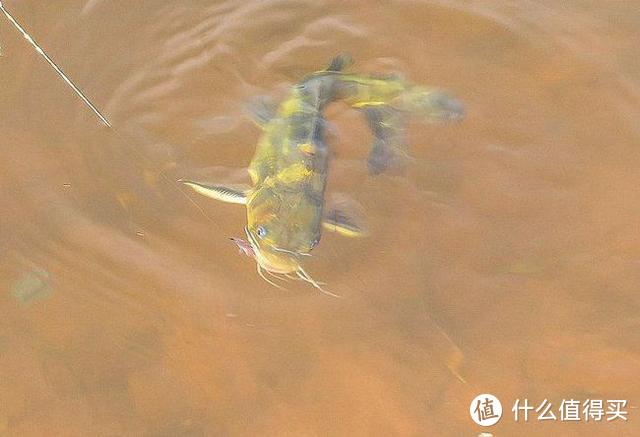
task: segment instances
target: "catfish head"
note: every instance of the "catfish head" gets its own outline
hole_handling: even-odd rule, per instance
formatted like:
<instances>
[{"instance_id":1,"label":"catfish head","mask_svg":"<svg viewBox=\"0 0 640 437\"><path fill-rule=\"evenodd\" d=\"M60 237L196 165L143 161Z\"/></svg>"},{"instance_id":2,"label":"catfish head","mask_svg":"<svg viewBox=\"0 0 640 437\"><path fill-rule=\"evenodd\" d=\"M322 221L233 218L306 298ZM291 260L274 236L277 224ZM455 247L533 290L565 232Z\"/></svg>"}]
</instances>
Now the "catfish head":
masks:
<instances>
[{"instance_id":1,"label":"catfish head","mask_svg":"<svg viewBox=\"0 0 640 437\"><path fill-rule=\"evenodd\" d=\"M247 219L247 225L245 231L248 241L254 249L256 260L261 267L272 273L285 274L296 273L301 269L300 261L303 256L310 256L311 251L319 242L321 235L322 213L322 199L315 199L300 190L293 190L287 187L275 187L264 183L259 189L248 193L246 197Z\"/></svg>"},{"instance_id":2,"label":"catfish head","mask_svg":"<svg viewBox=\"0 0 640 437\"><path fill-rule=\"evenodd\" d=\"M316 198L302 191L283 186L278 187L268 184L263 184L257 189L241 186L218 185L185 180L180 181L202 195L225 202L245 205L247 212L246 239L232 238L242 253L255 259L257 264L257 270L261 277L274 286L281 288L265 276L264 272L279 278L283 277L304 280L328 295L337 296L321 288L321 283L314 280L303 267L301 262L319 242L322 228L350 237L365 235L364 227L360 226L341 210L331 208L323 214L323 199Z\"/></svg>"},{"instance_id":3,"label":"catfish head","mask_svg":"<svg viewBox=\"0 0 640 437\"><path fill-rule=\"evenodd\" d=\"M346 214L347 210L354 212L360 208L345 197L337 195L333 196L330 208L323 208L323 201L302 191L283 186L277 187L270 184L263 184L257 189L241 186L218 185L185 180L180 181L202 195L225 202L245 205L247 210L247 225L245 229L246 240L238 238L232 238L242 253L255 259L257 264L257 270L261 277L274 286L280 287L264 276L263 271L273 276L295 277L311 284L326 294L334 295L324 290L304 269L301 262L319 242L322 228L349 237L357 237L367 235L363 221L353 219L353 214Z\"/></svg>"}]
</instances>

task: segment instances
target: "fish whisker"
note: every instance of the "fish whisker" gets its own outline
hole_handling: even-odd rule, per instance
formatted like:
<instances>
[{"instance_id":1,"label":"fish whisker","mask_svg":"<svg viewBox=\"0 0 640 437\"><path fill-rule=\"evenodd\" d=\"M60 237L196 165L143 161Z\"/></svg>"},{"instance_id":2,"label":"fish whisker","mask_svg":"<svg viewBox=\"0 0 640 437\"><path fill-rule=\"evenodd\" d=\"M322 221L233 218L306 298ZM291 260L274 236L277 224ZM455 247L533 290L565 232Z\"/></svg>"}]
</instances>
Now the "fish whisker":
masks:
<instances>
[{"instance_id":1,"label":"fish whisker","mask_svg":"<svg viewBox=\"0 0 640 437\"><path fill-rule=\"evenodd\" d=\"M292 280L300 281L304 281L304 279L298 276L292 276L288 274L284 274L284 276Z\"/></svg>"},{"instance_id":2,"label":"fish whisker","mask_svg":"<svg viewBox=\"0 0 640 437\"><path fill-rule=\"evenodd\" d=\"M310 283L324 294L337 298L342 298L342 296L332 293L322 288L320 284L316 281L300 266L296 272L299 277L306 282Z\"/></svg>"},{"instance_id":3,"label":"fish whisker","mask_svg":"<svg viewBox=\"0 0 640 437\"><path fill-rule=\"evenodd\" d=\"M303 256L312 257L313 255L309 253L304 253L291 251L289 250L276 247L274 247L274 250L279 252L286 253L290 254L296 257L301 256Z\"/></svg>"},{"instance_id":4,"label":"fish whisker","mask_svg":"<svg viewBox=\"0 0 640 437\"><path fill-rule=\"evenodd\" d=\"M280 289L284 290L285 288L267 278L264 274L262 268L258 262L257 265L257 271L258 273L261 277L263 279L268 283L277 288Z\"/></svg>"},{"instance_id":5,"label":"fish whisker","mask_svg":"<svg viewBox=\"0 0 640 437\"><path fill-rule=\"evenodd\" d=\"M283 281L288 282L287 276L286 278L285 276L287 275L281 274L283 275L277 274L267 269L264 269L269 275L275 278Z\"/></svg>"}]
</instances>

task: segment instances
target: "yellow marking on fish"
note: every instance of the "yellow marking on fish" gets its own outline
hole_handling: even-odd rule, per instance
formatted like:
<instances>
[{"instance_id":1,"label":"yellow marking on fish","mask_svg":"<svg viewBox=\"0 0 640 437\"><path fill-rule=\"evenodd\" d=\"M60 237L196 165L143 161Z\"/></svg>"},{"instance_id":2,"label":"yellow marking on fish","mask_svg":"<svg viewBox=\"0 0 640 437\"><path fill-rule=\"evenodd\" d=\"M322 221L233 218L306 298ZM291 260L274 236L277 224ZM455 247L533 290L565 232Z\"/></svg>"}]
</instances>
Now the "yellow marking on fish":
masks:
<instances>
[{"instance_id":1,"label":"yellow marking on fish","mask_svg":"<svg viewBox=\"0 0 640 437\"><path fill-rule=\"evenodd\" d=\"M303 103L299 96L297 91L294 91L290 97L282 103L279 112L282 117L287 117L301 111L303 107Z\"/></svg>"},{"instance_id":2,"label":"yellow marking on fish","mask_svg":"<svg viewBox=\"0 0 640 437\"><path fill-rule=\"evenodd\" d=\"M354 75L351 75L344 78L348 81L353 81L356 85L355 95L347 99L353 107L358 108L369 106L373 106L386 105L399 96L405 91L405 87L401 82L394 80L389 80L371 79Z\"/></svg>"},{"instance_id":3,"label":"yellow marking on fish","mask_svg":"<svg viewBox=\"0 0 640 437\"><path fill-rule=\"evenodd\" d=\"M316 149L314 145L310 143L304 143L297 146L302 153L309 155L314 155L316 151Z\"/></svg>"},{"instance_id":4,"label":"yellow marking on fish","mask_svg":"<svg viewBox=\"0 0 640 437\"><path fill-rule=\"evenodd\" d=\"M277 177L280 182L287 183L293 183L298 182L308 177L312 174L312 171L305 166L303 162L298 162L284 169L278 173Z\"/></svg>"},{"instance_id":5,"label":"yellow marking on fish","mask_svg":"<svg viewBox=\"0 0 640 437\"><path fill-rule=\"evenodd\" d=\"M352 107L357 108L362 108L368 106L379 106L388 104L384 101L362 101L353 104Z\"/></svg>"},{"instance_id":6,"label":"yellow marking on fish","mask_svg":"<svg viewBox=\"0 0 640 437\"><path fill-rule=\"evenodd\" d=\"M358 86L356 95L355 99L355 103L354 107L358 107L363 106L370 103L373 103L373 101L369 87Z\"/></svg>"}]
</instances>

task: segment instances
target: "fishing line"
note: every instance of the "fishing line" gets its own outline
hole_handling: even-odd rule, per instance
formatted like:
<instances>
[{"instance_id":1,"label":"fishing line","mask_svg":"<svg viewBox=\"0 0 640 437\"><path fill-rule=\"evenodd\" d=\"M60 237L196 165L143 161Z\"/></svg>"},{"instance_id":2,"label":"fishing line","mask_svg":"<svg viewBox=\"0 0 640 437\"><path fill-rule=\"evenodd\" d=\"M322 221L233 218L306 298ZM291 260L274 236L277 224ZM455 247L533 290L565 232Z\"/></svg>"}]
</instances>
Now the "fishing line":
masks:
<instances>
[{"instance_id":1,"label":"fishing line","mask_svg":"<svg viewBox=\"0 0 640 437\"><path fill-rule=\"evenodd\" d=\"M90 108L103 124L111 128L112 126L106 118L84 94L68 77L61 69L48 55L4 7L0 0L0 8L9 21L34 48L49 64L56 72L72 89L81 100Z\"/></svg>"},{"instance_id":2,"label":"fishing line","mask_svg":"<svg viewBox=\"0 0 640 437\"><path fill-rule=\"evenodd\" d=\"M28 42L45 60L54 70L57 74L74 92L89 109L93 112L100 122L110 129L121 140L125 143L131 145L131 141L127 140L109 121L80 89L46 53L43 49L6 9L0 0L0 9L9 21ZM216 222L207 215L203 208L193 199L186 193L178 183L169 178L161 171L154 167L154 169L160 177L171 184L186 198L194 205L205 218L214 223ZM135 151L141 159L150 162L150 159L141 154L135 147L131 147L131 150Z\"/></svg>"}]
</instances>

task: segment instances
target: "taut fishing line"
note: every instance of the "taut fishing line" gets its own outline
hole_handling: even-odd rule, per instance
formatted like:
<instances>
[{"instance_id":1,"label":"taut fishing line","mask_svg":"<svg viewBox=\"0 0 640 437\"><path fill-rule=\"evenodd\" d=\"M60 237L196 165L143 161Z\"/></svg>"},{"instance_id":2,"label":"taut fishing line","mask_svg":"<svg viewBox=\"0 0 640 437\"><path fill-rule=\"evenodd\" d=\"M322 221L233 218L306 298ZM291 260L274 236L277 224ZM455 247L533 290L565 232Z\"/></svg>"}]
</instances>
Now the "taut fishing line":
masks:
<instances>
[{"instance_id":1,"label":"taut fishing line","mask_svg":"<svg viewBox=\"0 0 640 437\"><path fill-rule=\"evenodd\" d=\"M12 25L45 60L53 68L56 73L74 92L90 110L94 113L101 123L113 131L114 134L125 143L130 143L109 121L97 108L89 99L48 55L43 49L6 9L0 0L0 9ZM215 223L206 213L200 205L186 193L178 183L170 179L161 171L156 168L157 173L166 181L170 183L199 210L202 215L210 221ZM145 157L134 147L130 148L135 151L144 160L151 161Z\"/></svg>"}]
</instances>

